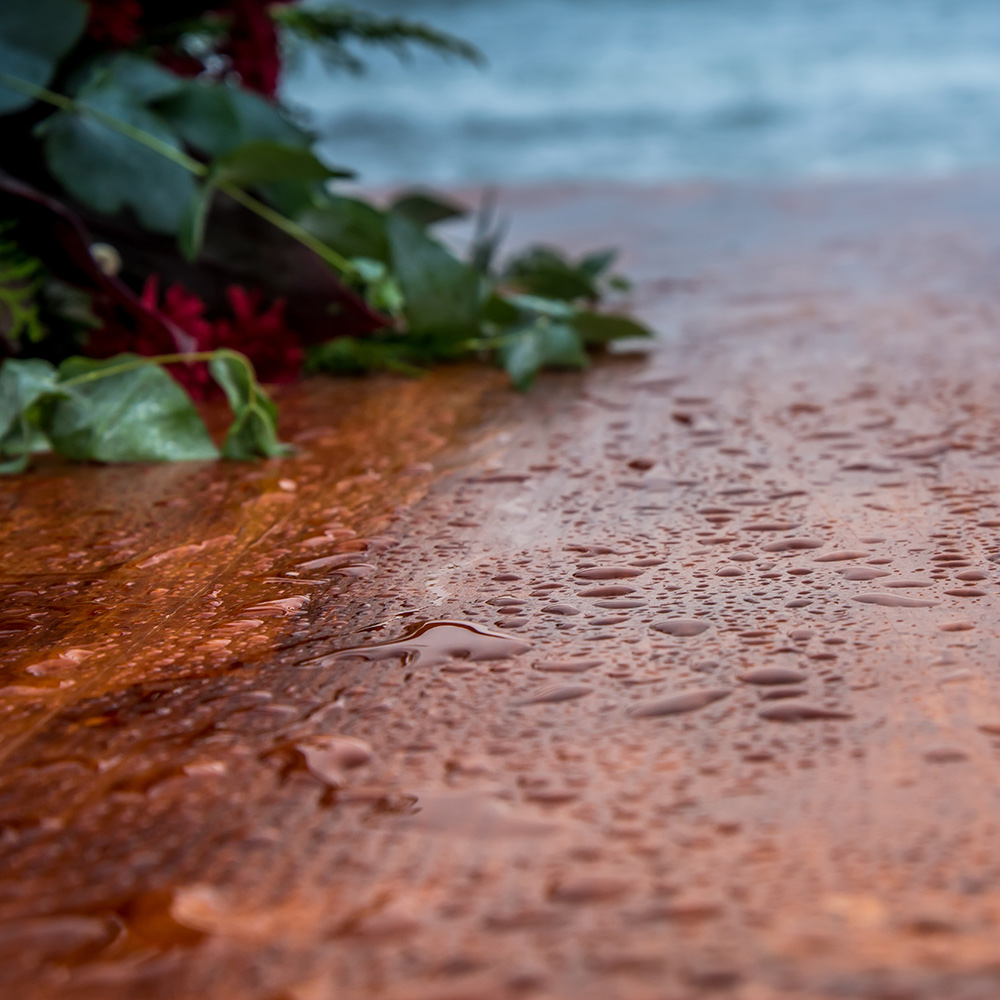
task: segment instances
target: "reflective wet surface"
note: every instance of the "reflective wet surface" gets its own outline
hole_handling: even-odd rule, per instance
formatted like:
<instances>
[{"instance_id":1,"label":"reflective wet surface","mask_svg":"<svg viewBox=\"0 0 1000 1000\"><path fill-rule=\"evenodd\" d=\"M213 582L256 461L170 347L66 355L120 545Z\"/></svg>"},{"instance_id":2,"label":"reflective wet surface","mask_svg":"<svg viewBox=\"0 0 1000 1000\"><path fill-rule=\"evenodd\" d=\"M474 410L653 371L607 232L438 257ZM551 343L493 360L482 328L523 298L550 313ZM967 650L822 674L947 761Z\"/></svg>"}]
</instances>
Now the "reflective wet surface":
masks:
<instances>
[{"instance_id":1,"label":"reflective wet surface","mask_svg":"<svg viewBox=\"0 0 1000 1000\"><path fill-rule=\"evenodd\" d=\"M26 478L3 483L0 831L0 980L18 997L460 1000L467 997L987 1000L998 995L1000 679L996 576L1000 562L1000 285L1000 186L983 177L958 184L862 185L781 191L704 187L647 191L608 188L520 192L519 225L585 247L631 235L638 304L665 332L652 350L610 358L587 374L547 376L530 397L506 396L493 372L447 369L427 381L319 382L284 391L284 413L299 454L274 463L96 469L46 462Z\"/></svg>"}]
</instances>

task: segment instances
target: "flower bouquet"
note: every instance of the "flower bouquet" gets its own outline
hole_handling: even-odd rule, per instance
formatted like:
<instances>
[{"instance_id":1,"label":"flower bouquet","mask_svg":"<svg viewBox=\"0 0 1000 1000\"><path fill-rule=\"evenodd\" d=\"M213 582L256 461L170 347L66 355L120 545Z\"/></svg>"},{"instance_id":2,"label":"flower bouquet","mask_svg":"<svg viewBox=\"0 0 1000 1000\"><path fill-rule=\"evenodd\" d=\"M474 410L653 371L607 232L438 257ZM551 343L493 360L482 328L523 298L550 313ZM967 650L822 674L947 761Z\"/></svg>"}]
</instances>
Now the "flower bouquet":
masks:
<instances>
[{"instance_id":1,"label":"flower bouquet","mask_svg":"<svg viewBox=\"0 0 1000 1000\"><path fill-rule=\"evenodd\" d=\"M52 449L75 458L105 461L203 458L218 454L191 401L222 392L235 416L221 453L232 458L281 454L274 407L259 383L291 381L307 370L349 374L378 369L415 373L432 364L476 356L502 364L518 388L527 388L542 367L585 367L589 348L649 332L630 318L596 309L604 293L624 286L609 273L614 255L603 251L573 262L552 248L535 247L500 266L496 263L498 234L487 212L480 216L468 258L463 260L434 237L434 227L465 212L449 199L412 190L381 206L344 192L352 171L318 158L309 125L281 101L280 79L287 63L305 48L318 49L332 70L359 71L365 46L427 47L444 56L480 61L479 52L458 38L406 19L379 17L353 7L274 0L8 0L0 6L0 358L0 470L22 471L34 451Z\"/></svg>"}]
</instances>

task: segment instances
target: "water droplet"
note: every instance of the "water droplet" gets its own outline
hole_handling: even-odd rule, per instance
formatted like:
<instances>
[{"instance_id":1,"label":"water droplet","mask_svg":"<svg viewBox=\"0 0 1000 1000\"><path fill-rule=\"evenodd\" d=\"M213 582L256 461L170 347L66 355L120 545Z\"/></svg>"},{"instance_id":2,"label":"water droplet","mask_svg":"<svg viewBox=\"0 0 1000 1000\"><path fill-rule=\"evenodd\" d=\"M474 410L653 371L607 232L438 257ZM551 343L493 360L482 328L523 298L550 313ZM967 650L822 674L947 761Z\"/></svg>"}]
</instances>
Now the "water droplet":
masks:
<instances>
[{"instance_id":1,"label":"water droplet","mask_svg":"<svg viewBox=\"0 0 1000 1000\"><path fill-rule=\"evenodd\" d=\"M703 633L711 627L710 623L697 619L677 618L663 620L653 623L652 628L657 631L680 637L689 637Z\"/></svg>"},{"instance_id":2,"label":"water droplet","mask_svg":"<svg viewBox=\"0 0 1000 1000\"><path fill-rule=\"evenodd\" d=\"M783 701L778 704L766 706L757 713L760 717L771 721L788 722L796 722L812 720L836 720L849 719L853 717L851 713L829 709L822 707L794 701Z\"/></svg>"},{"instance_id":3,"label":"water droplet","mask_svg":"<svg viewBox=\"0 0 1000 1000\"><path fill-rule=\"evenodd\" d=\"M684 691L661 698L640 703L631 707L627 711L630 716L640 718L665 716L696 711L726 697L731 694L731 689L719 687Z\"/></svg>"},{"instance_id":4,"label":"water droplet","mask_svg":"<svg viewBox=\"0 0 1000 1000\"><path fill-rule=\"evenodd\" d=\"M556 883L549 891L549 897L556 902L576 904L603 902L619 899L630 891L632 887L629 882L612 876L584 876L568 881Z\"/></svg>"},{"instance_id":5,"label":"water droplet","mask_svg":"<svg viewBox=\"0 0 1000 1000\"><path fill-rule=\"evenodd\" d=\"M938 627L941 631L948 632L955 632L972 630L976 627L973 622L965 620L956 621L941 623Z\"/></svg>"},{"instance_id":6,"label":"water droplet","mask_svg":"<svg viewBox=\"0 0 1000 1000\"><path fill-rule=\"evenodd\" d=\"M787 551L808 550L818 548L824 544L822 540L811 538L792 538L790 539L784 539L768 543L761 546L762 550L768 552L780 552Z\"/></svg>"},{"instance_id":7,"label":"water droplet","mask_svg":"<svg viewBox=\"0 0 1000 1000\"><path fill-rule=\"evenodd\" d=\"M841 575L844 580L853 581L866 581L876 579L890 575L888 571L877 569L868 565L867 567L854 567L840 571Z\"/></svg>"},{"instance_id":8,"label":"water droplet","mask_svg":"<svg viewBox=\"0 0 1000 1000\"><path fill-rule=\"evenodd\" d=\"M557 703L581 698L593 692L593 688L582 685L555 685L538 690L534 695L516 702L522 705Z\"/></svg>"},{"instance_id":9,"label":"water droplet","mask_svg":"<svg viewBox=\"0 0 1000 1000\"><path fill-rule=\"evenodd\" d=\"M814 561L822 563L854 560L866 557L869 553L858 550L836 550L814 557Z\"/></svg>"},{"instance_id":10,"label":"water droplet","mask_svg":"<svg viewBox=\"0 0 1000 1000\"><path fill-rule=\"evenodd\" d=\"M641 568L629 567L593 567L577 571L574 575L576 578L595 581L604 580L632 578L640 576L644 572Z\"/></svg>"},{"instance_id":11,"label":"water droplet","mask_svg":"<svg viewBox=\"0 0 1000 1000\"><path fill-rule=\"evenodd\" d=\"M738 675L738 679L744 682L757 685L770 685L793 684L804 682L808 679L808 675L794 669L777 667L762 667L752 669Z\"/></svg>"},{"instance_id":12,"label":"water droplet","mask_svg":"<svg viewBox=\"0 0 1000 1000\"><path fill-rule=\"evenodd\" d=\"M851 599L859 603L901 608L923 608L935 606L938 602L913 598L908 598L895 594L877 593L858 594Z\"/></svg>"},{"instance_id":13,"label":"water droplet","mask_svg":"<svg viewBox=\"0 0 1000 1000\"><path fill-rule=\"evenodd\" d=\"M345 772L369 763L373 757L372 747L362 740L349 737L325 737L294 744L296 749L301 753L310 772L327 784L338 785L342 783Z\"/></svg>"},{"instance_id":14,"label":"water droplet","mask_svg":"<svg viewBox=\"0 0 1000 1000\"><path fill-rule=\"evenodd\" d=\"M963 762L968 760L968 754L961 749L949 747L935 748L924 753L924 758L927 762L936 764L955 763Z\"/></svg>"},{"instance_id":15,"label":"water droplet","mask_svg":"<svg viewBox=\"0 0 1000 1000\"><path fill-rule=\"evenodd\" d=\"M597 659L585 660L547 661L535 663L534 668L539 671L561 673L581 673L601 665L602 661Z\"/></svg>"},{"instance_id":16,"label":"water droplet","mask_svg":"<svg viewBox=\"0 0 1000 1000\"><path fill-rule=\"evenodd\" d=\"M338 650L324 656L304 661L304 665L325 666L347 657L356 657L375 662L400 657L406 664L428 667L443 665L453 658L463 659L476 662L503 659L518 655L530 649L530 645L519 639L463 622L441 620L419 623L399 639L375 644Z\"/></svg>"}]
</instances>

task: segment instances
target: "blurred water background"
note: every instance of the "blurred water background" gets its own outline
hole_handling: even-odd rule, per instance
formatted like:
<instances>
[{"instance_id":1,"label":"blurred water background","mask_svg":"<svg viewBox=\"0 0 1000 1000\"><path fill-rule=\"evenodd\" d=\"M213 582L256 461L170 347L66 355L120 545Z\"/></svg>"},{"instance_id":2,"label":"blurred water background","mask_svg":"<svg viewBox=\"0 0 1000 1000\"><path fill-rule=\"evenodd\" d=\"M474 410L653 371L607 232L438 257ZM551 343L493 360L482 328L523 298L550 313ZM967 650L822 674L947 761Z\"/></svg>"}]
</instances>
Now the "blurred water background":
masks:
<instances>
[{"instance_id":1,"label":"blurred water background","mask_svg":"<svg viewBox=\"0 0 1000 1000\"><path fill-rule=\"evenodd\" d=\"M331 161L355 167L366 184L409 182L452 183L584 179L793 178L940 174L1000 164L1000 2L996 0L406 0L381 0L369 9L427 21L477 44L490 61L484 70L422 53L405 65L385 54L372 59L367 76L327 75L316 64L303 64L286 82L285 95L306 109L325 139L322 148Z\"/></svg>"}]
</instances>

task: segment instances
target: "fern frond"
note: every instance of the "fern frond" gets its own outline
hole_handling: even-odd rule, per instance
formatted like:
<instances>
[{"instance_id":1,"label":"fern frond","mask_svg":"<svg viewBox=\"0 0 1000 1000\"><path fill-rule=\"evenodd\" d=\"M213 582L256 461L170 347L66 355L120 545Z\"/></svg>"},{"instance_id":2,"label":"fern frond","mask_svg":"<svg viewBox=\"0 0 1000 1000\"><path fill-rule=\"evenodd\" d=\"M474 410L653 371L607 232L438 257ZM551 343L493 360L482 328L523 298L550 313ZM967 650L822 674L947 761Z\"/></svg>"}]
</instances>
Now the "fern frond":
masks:
<instances>
[{"instance_id":1,"label":"fern frond","mask_svg":"<svg viewBox=\"0 0 1000 1000\"><path fill-rule=\"evenodd\" d=\"M38 298L42 283L42 266L40 261L22 252L16 242L2 237L14 228L14 222L0 222L0 334L14 350L24 338L36 343L44 338L46 330L41 320Z\"/></svg>"},{"instance_id":2,"label":"fern frond","mask_svg":"<svg viewBox=\"0 0 1000 1000\"><path fill-rule=\"evenodd\" d=\"M327 62L357 74L364 71L364 62L347 46L351 43L388 48L400 59L405 58L412 47L424 48L442 57L455 57L477 65L483 64L486 60L477 48L464 40L421 23L401 18L380 16L340 4L305 8L295 5L284 5L271 7L271 15L290 35L318 46Z\"/></svg>"}]
</instances>

